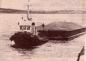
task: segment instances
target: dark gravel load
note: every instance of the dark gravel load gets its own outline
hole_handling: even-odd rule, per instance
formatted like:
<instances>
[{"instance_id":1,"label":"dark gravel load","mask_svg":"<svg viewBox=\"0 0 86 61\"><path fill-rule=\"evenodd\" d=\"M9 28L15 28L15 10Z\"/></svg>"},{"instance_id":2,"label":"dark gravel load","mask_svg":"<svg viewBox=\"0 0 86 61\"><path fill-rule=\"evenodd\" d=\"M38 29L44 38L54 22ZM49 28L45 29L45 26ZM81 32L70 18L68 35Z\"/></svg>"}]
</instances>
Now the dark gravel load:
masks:
<instances>
[{"instance_id":1,"label":"dark gravel load","mask_svg":"<svg viewBox=\"0 0 86 61\"><path fill-rule=\"evenodd\" d=\"M47 39L54 40L63 40L68 41L70 38L71 40L77 37L82 34L84 33L82 32L86 32L86 28L85 28L82 26L78 24L71 22L54 22L49 24L48 24L43 27L42 26L38 26L37 28L39 33L38 34L39 36L49 38Z\"/></svg>"}]
</instances>

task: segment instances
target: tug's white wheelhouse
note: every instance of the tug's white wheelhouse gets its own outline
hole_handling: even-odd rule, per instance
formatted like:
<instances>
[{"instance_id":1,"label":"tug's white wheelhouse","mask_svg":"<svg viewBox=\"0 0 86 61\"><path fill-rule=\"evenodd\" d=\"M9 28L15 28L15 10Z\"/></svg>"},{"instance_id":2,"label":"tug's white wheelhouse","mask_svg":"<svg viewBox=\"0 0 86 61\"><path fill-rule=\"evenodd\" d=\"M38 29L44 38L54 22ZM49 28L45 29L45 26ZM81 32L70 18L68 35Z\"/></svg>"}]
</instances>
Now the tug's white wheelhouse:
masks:
<instances>
[{"instance_id":1,"label":"tug's white wheelhouse","mask_svg":"<svg viewBox=\"0 0 86 61\"><path fill-rule=\"evenodd\" d=\"M22 20L24 21L19 22L19 27L21 32L22 31L23 32L24 31L31 32L31 27L32 21L26 21Z\"/></svg>"},{"instance_id":2,"label":"tug's white wheelhouse","mask_svg":"<svg viewBox=\"0 0 86 61\"><path fill-rule=\"evenodd\" d=\"M35 35L36 35L36 30L37 32L36 28L35 23L36 22L30 21L26 20L28 21L20 21L22 22L18 23L19 27L19 31L23 32L27 31L25 32L29 32Z\"/></svg>"}]
</instances>

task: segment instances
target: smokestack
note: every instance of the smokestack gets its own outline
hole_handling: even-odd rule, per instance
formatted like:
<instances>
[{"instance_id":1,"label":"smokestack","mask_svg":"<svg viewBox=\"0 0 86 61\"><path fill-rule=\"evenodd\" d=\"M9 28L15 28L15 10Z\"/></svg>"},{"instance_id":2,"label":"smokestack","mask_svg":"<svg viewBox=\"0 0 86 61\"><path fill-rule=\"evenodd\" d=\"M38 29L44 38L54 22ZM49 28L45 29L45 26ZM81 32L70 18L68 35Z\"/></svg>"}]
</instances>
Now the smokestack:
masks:
<instances>
[{"instance_id":1,"label":"smokestack","mask_svg":"<svg viewBox=\"0 0 86 61\"><path fill-rule=\"evenodd\" d=\"M36 29L34 21L33 23L32 21L31 32L33 35L36 35Z\"/></svg>"}]
</instances>

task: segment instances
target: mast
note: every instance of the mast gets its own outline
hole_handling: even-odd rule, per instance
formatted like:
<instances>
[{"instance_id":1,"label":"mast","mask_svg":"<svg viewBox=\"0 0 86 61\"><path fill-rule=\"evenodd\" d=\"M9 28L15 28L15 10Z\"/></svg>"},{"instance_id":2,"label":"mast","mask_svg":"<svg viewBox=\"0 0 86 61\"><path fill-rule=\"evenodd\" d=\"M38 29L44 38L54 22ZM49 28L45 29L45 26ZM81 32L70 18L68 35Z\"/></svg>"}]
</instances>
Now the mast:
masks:
<instances>
[{"instance_id":1,"label":"mast","mask_svg":"<svg viewBox=\"0 0 86 61\"><path fill-rule=\"evenodd\" d=\"M28 0L27 9L27 18L30 22L31 20L31 33L34 35L36 35L36 31L35 22L32 22L32 19L30 13L30 0Z\"/></svg>"},{"instance_id":2,"label":"mast","mask_svg":"<svg viewBox=\"0 0 86 61\"><path fill-rule=\"evenodd\" d=\"M27 18L30 22L32 19L30 16L30 2L29 4L30 0L28 0L27 11Z\"/></svg>"}]
</instances>

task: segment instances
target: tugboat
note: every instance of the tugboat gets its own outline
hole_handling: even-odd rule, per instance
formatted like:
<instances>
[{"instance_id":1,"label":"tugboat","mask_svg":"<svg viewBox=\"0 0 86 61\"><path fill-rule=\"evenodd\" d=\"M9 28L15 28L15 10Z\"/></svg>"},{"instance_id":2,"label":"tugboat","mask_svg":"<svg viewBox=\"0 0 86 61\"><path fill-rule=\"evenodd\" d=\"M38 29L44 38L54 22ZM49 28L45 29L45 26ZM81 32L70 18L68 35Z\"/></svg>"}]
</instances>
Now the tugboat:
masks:
<instances>
[{"instance_id":1,"label":"tugboat","mask_svg":"<svg viewBox=\"0 0 86 61\"><path fill-rule=\"evenodd\" d=\"M32 17L31 19L30 15L29 11L30 13L29 9L29 5L26 6L28 7L27 14L27 20L28 20L30 24L28 25L24 24L26 25L21 25L18 21L19 28L20 26L20 31L16 33L10 37L10 40L14 42L14 43L13 47L17 47L26 48L36 46L41 45L47 42L49 40L42 38L40 38L37 34L36 25L35 27L35 22L32 22ZM22 19L24 19L23 16ZM24 21L26 21L25 19ZM28 0L28 2L29 2L29 1Z\"/></svg>"}]
</instances>

